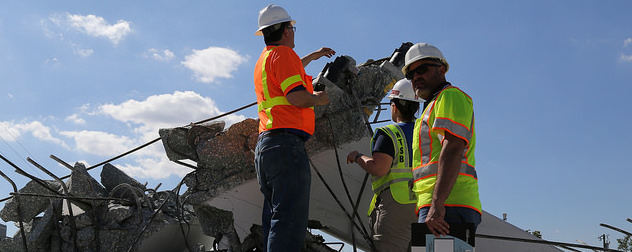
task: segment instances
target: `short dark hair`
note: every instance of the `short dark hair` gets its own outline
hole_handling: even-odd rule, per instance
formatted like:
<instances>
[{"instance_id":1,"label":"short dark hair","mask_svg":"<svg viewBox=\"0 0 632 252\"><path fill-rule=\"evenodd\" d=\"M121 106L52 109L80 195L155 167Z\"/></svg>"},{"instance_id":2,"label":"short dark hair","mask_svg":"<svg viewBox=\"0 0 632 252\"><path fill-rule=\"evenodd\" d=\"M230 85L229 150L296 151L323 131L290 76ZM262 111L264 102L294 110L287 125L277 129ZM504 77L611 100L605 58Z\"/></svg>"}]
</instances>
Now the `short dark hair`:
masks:
<instances>
[{"instance_id":1,"label":"short dark hair","mask_svg":"<svg viewBox=\"0 0 632 252\"><path fill-rule=\"evenodd\" d=\"M415 120L415 114L418 112L419 108L419 102L415 102L396 98L392 98L390 102L394 103L397 108L400 112L405 122L410 122Z\"/></svg>"},{"instance_id":2,"label":"short dark hair","mask_svg":"<svg viewBox=\"0 0 632 252\"><path fill-rule=\"evenodd\" d=\"M285 30L290 24L292 22L288 21L284 22L267 27L262 30L262 32L264 35L264 40L266 44L270 44L279 41L282 37Z\"/></svg>"}]
</instances>

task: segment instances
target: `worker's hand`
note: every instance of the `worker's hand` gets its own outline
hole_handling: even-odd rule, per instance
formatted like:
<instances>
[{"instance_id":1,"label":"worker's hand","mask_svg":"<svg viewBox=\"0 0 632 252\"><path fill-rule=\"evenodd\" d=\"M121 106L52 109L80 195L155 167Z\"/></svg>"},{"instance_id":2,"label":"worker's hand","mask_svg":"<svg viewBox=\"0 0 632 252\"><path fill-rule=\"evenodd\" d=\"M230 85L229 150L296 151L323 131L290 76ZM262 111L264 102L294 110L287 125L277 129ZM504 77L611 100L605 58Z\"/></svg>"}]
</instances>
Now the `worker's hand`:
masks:
<instances>
[{"instance_id":1,"label":"worker's hand","mask_svg":"<svg viewBox=\"0 0 632 252\"><path fill-rule=\"evenodd\" d=\"M445 214L445 206L437 204L432 204L428 212L426 219L426 224L428 228L435 236L435 237L444 236L449 234L449 224L444 220Z\"/></svg>"},{"instance_id":2,"label":"worker's hand","mask_svg":"<svg viewBox=\"0 0 632 252\"><path fill-rule=\"evenodd\" d=\"M329 99L328 95L326 91L314 91L313 94L315 97L315 105L325 105L329 103L330 102Z\"/></svg>"},{"instance_id":3,"label":"worker's hand","mask_svg":"<svg viewBox=\"0 0 632 252\"><path fill-rule=\"evenodd\" d=\"M357 162L355 161L359 152L357 151L353 151L349 153L347 157L347 164L353 163Z\"/></svg>"},{"instance_id":4,"label":"worker's hand","mask_svg":"<svg viewBox=\"0 0 632 252\"><path fill-rule=\"evenodd\" d=\"M320 49L313 52L301 58L301 61L304 68L312 61L320 58L323 56L329 57L329 58L337 53L333 50L333 49L325 47L320 48Z\"/></svg>"},{"instance_id":5,"label":"worker's hand","mask_svg":"<svg viewBox=\"0 0 632 252\"><path fill-rule=\"evenodd\" d=\"M336 53L333 49L325 47L323 47L318 50L314 52L314 60L316 60L323 56L330 58Z\"/></svg>"}]
</instances>

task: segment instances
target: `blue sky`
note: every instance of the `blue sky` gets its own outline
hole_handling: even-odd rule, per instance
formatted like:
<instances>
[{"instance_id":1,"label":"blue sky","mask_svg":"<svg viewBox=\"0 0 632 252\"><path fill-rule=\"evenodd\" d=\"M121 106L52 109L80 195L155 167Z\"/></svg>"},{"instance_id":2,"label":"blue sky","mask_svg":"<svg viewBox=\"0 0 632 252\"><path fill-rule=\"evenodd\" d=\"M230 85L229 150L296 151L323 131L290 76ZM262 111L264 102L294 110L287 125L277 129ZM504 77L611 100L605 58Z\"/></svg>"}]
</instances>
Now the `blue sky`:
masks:
<instances>
[{"instance_id":1,"label":"blue sky","mask_svg":"<svg viewBox=\"0 0 632 252\"><path fill-rule=\"evenodd\" d=\"M593 245L602 244L596 237L608 233L613 246L623 235L599 226L601 222L631 231L632 205L628 154L632 151L632 116L628 99L632 89L632 1L479 1L315 1L311 2L277 1L296 21L296 51L301 56L323 46L332 47L340 55L349 55L359 62L387 57L404 42L428 42L442 50L450 65L447 79L473 97L478 131L476 155L481 197L485 210L497 216L507 213L509 222L523 229L540 230L546 240L573 242L578 239ZM257 27L257 11L269 3L258 1L47 1L41 2L0 0L0 153L28 172L44 178L44 174L25 161L28 156L60 176L70 173L47 156L53 154L71 163L78 161L95 164L157 138L157 129L180 126L211 117L253 102L252 71L263 45L262 38L253 35ZM151 187L161 183L164 190L173 188L189 170L166 160L160 143L113 163ZM227 118L228 124L256 116L255 109L248 109ZM1 163L0 168L21 187L28 181ZM329 60L321 58L306 69L315 76ZM0 180L0 197L9 196L10 184Z\"/></svg>"}]
</instances>

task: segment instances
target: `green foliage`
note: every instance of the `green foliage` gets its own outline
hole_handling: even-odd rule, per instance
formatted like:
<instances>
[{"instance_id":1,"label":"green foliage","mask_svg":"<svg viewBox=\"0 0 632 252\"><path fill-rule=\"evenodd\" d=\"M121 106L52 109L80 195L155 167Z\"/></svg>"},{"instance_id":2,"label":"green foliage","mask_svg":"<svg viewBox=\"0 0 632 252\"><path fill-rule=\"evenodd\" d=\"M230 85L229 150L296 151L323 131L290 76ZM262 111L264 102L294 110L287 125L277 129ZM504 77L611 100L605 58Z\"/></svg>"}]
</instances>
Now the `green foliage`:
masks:
<instances>
[{"instance_id":1,"label":"green foliage","mask_svg":"<svg viewBox=\"0 0 632 252\"><path fill-rule=\"evenodd\" d=\"M542 235L540 231L536 230L532 231L528 229L529 230L524 230L527 232L528 232L534 236L540 238L542 238Z\"/></svg>"},{"instance_id":2,"label":"green foliage","mask_svg":"<svg viewBox=\"0 0 632 252\"><path fill-rule=\"evenodd\" d=\"M619 244L617 249L627 252L632 252L632 240L629 234L624 237L625 238L617 239L618 244Z\"/></svg>"}]
</instances>

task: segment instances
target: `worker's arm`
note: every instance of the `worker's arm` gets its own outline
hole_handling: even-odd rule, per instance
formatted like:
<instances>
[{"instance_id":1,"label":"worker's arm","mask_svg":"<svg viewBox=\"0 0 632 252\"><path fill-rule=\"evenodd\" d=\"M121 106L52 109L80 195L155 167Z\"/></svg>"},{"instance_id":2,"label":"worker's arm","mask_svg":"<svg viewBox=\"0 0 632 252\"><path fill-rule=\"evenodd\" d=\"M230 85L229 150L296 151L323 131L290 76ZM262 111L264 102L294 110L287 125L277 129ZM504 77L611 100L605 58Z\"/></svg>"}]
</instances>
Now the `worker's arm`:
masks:
<instances>
[{"instance_id":1,"label":"worker's arm","mask_svg":"<svg viewBox=\"0 0 632 252\"><path fill-rule=\"evenodd\" d=\"M364 155L359 156L357 151L353 151L348 154L347 159L347 164L356 162L359 166L372 175L377 176L382 176L386 175L389 171L392 164L393 158L389 155L384 153L378 152L374 152L372 157Z\"/></svg>"},{"instance_id":2,"label":"worker's arm","mask_svg":"<svg viewBox=\"0 0 632 252\"><path fill-rule=\"evenodd\" d=\"M435 186L430 209L426 218L426 223L429 229L435 236L446 235L449 233L449 224L444 220L445 214L445 202L451 192L459 173L464 150L466 143L463 139L457 137L445 130L445 137L442 143L442 148L439 159L437 178Z\"/></svg>"},{"instance_id":3,"label":"worker's arm","mask_svg":"<svg viewBox=\"0 0 632 252\"><path fill-rule=\"evenodd\" d=\"M316 60L322 57L323 56L325 56L329 58L337 53L333 50L333 49L325 47L323 47L318 50L311 53L301 58L301 60L303 67L306 67L311 61Z\"/></svg>"},{"instance_id":4,"label":"worker's arm","mask_svg":"<svg viewBox=\"0 0 632 252\"><path fill-rule=\"evenodd\" d=\"M327 93L324 91L315 91L314 93L310 93L304 89L297 91L292 91L285 96L288 102L294 106L305 108L312 107L318 105L325 105L329 103L329 99Z\"/></svg>"}]
</instances>

